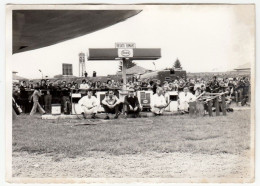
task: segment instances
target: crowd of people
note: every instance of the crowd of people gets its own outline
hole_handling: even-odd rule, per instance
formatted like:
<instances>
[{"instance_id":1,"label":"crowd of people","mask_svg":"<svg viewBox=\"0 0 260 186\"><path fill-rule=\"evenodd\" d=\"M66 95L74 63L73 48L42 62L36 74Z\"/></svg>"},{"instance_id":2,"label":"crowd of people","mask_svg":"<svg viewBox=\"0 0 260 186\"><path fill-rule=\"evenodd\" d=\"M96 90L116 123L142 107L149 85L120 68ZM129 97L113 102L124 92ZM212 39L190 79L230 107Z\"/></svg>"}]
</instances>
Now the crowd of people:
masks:
<instances>
[{"instance_id":1,"label":"crowd of people","mask_svg":"<svg viewBox=\"0 0 260 186\"><path fill-rule=\"evenodd\" d=\"M165 95L169 91L177 91L178 95L179 109L186 111L188 106L187 102L190 100L194 100L204 92L218 93L225 92L225 94L228 99L235 98L243 105L247 104L250 93L250 77L223 78L214 76L210 79L196 78L192 78L188 79L178 78L172 81L166 81L162 82L159 80L142 79L131 78L126 85L129 94L123 102L118 102L118 90L122 89L123 85L123 81L119 81L110 79L105 82L98 81L94 82L87 79L80 80L82 82L74 81L68 82L64 81L57 83L53 82L49 79L43 79L39 82L25 81L13 84L13 94L14 102L21 107L22 112L31 114L32 116L38 109L41 114L51 113L51 104L56 103L61 103L62 112L69 114L70 106L70 97L72 93L80 93L87 95L86 100L90 99L95 102L95 95L98 90L107 91L107 95L101 103L106 113L115 112L117 118L125 104L126 113L135 113L138 115L142 108L135 94L136 91L143 90L148 90L152 91L154 95L151 101L151 111L158 115L162 114L163 110L167 105ZM90 112L85 109L90 106L88 105L82 109L82 113L86 114ZM96 108L89 107L93 110L93 118L95 118Z\"/></svg>"}]
</instances>

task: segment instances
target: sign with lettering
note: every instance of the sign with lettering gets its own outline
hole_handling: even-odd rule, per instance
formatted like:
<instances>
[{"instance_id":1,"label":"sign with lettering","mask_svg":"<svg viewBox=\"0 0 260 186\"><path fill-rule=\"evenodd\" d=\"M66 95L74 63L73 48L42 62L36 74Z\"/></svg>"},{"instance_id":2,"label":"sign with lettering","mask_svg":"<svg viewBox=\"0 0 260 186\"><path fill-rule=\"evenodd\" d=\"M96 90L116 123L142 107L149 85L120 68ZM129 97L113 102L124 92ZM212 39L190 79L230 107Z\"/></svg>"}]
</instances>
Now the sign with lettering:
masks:
<instances>
[{"instance_id":1,"label":"sign with lettering","mask_svg":"<svg viewBox=\"0 0 260 186\"><path fill-rule=\"evenodd\" d=\"M124 48L126 49L118 49L118 57L123 58L128 58L133 57L133 49L129 48Z\"/></svg>"},{"instance_id":2,"label":"sign with lettering","mask_svg":"<svg viewBox=\"0 0 260 186\"><path fill-rule=\"evenodd\" d=\"M118 42L120 43L115 43L115 48L136 48L136 44L134 43L128 43Z\"/></svg>"}]
</instances>

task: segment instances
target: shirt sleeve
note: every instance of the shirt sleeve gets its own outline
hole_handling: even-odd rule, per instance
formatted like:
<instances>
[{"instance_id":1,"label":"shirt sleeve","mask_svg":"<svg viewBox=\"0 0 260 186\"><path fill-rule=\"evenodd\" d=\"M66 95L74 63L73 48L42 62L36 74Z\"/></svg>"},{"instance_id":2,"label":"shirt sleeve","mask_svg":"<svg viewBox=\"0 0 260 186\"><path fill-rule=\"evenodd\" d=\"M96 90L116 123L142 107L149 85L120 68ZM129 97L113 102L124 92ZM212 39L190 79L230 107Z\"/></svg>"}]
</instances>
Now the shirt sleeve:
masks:
<instances>
[{"instance_id":1,"label":"shirt sleeve","mask_svg":"<svg viewBox=\"0 0 260 186\"><path fill-rule=\"evenodd\" d=\"M36 95L40 97L42 94L38 91L37 90Z\"/></svg>"},{"instance_id":2,"label":"shirt sleeve","mask_svg":"<svg viewBox=\"0 0 260 186\"><path fill-rule=\"evenodd\" d=\"M97 98L93 96L93 105L94 107L98 106L98 102Z\"/></svg>"},{"instance_id":3,"label":"shirt sleeve","mask_svg":"<svg viewBox=\"0 0 260 186\"><path fill-rule=\"evenodd\" d=\"M135 97L136 101L136 106L139 107L140 107L140 105L139 101L137 97Z\"/></svg>"},{"instance_id":4,"label":"shirt sleeve","mask_svg":"<svg viewBox=\"0 0 260 186\"><path fill-rule=\"evenodd\" d=\"M115 103L113 104L119 104L120 102L120 101L117 97L116 95L115 97Z\"/></svg>"},{"instance_id":5,"label":"shirt sleeve","mask_svg":"<svg viewBox=\"0 0 260 186\"><path fill-rule=\"evenodd\" d=\"M79 105L82 105L84 101L84 97L82 97L78 102Z\"/></svg>"},{"instance_id":6,"label":"shirt sleeve","mask_svg":"<svg viewBox=\"0 0 260 186\"><path fill-rule=\"evenodd\" d=\"M155 96L154 94L151 98L151 101L150 106L153 107L154 107L155 103Z\"/></svg>"},{"instance_id":7,"label":"shirt sleeve","mask_svg":"<svg viewBox=\"0 0 260 186\"><path fill-rule=\"evenodd\" d=\"M163 99L163 104L166 105L167 104L166 100L164 96L161 97L163 97L162 101Z\"/></svg>"},{"instance_id":8,"label":"shirt sleeve","mask_svg":"<svg viewBox=\"0 0 260 186\"><path fill-rule=\"evenodd\" d=\"M130 105L127 99L128 96L125 96L124 102L126 105Z\"/></svg>"}]
</instances>

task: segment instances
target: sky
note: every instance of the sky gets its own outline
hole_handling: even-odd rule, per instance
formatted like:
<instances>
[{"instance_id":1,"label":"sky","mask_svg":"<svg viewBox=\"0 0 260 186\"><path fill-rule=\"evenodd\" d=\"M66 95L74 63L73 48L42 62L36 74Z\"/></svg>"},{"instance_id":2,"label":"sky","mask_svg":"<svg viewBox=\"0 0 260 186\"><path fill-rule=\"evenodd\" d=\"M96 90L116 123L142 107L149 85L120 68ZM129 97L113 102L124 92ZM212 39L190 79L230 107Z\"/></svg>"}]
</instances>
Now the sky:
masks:
<instances>
[{"instance_id":1,"label":"sky","mask_svg":"<svg viewBox=\"0 0 260 186\"><path fill-rule=\"evenodd\" d=\"M145 6L142 12L124 21L87 35L63 42L47 47L12 55L12 63L13 71L17 71L19 76L30 78L41 78L42 74L39 72L39 68L43 72L44 76L52 77L61 73L62 68L61 63L69 63L73 64L73 75L78 75L78 54L81 52L88 53L88 48L114 48L116 42L135 42L137 48L161 48L162 57L154 61L135 61L138 65L151 70L157 69L158 70L171 67L176 59L179 59L184 69L188 72L201 72L224 71L231 70L240 65L254 62L255 50L254 7L249 5L205 5L201 6L197 5L175 5L171 6ZM119 61L86 61L86 69L89 75L94 71L99 75L115 74L118 70ZM152 63L155 62L155 67Z\"/></svg>"}]
</instances>

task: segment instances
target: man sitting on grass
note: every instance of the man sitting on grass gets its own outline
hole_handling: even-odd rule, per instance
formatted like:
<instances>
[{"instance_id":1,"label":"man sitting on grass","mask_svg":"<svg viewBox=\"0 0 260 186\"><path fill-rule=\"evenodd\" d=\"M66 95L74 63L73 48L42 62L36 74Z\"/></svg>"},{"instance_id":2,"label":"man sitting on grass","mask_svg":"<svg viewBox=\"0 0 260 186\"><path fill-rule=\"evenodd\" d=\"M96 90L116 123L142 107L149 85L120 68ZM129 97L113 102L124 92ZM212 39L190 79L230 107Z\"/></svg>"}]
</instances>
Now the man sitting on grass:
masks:
<instances>
[{"instance_id":1,"label":"man sitting on grass","mask_svg":"<svg viewBox=\"0 0 260 186\"><path fill-rule=\"evenodd\" d=\"M189 102L195 101L196 99L196 98L190 91L189 93L189 89L188 87L184 87L183 92L180 92L179 95L178 104L179 102L179 109L182 114L190 112L189 111Z\"/></svg>"},{"instance_id":2,"label":"man sitting on grass","mask_svg":"<svg viewBox=\"0 0 260 186\"><path fill-rule=\"evenodd\" d=\"M156 115L162 115L167 105L166 100L163 94L163 89L160 87L159 86L156 90L156 95L155 93L152 97L150 107L151 105L151 111Z\"/></svg>"},{"instance_id":3,"label":"man sitting on grass","mask_svg":"<svg viewBox=\"0 0 260 186\"><path fill-rule=\"evenodd\" d=\"M92 96L92 91L90 90L87 91L87 96L82 97L79 101L80 102L78 102L81 107L82 111L81 113L86 120L86 115L90 115L90 114L92 115L91 118L94 119L96 118L97 109L98 103L97 98L94 96Z\"/></svg>"},{"instance_id":4,"label":"man sitting on grass","mask_svg":"<svg viewBox=\"0 0 260 186\"><path fill-rule=\"evenodd\" d=\"M126 112L127 116L132 115L133 115L134 118L139 117L139 112L140 114L141 109L137 96L135 96L135 90L133 89L129 89L128 91L128 95L125 97L124 102L124 103L126 107Z\"/></svg>"},{"instance_id":5,"label":"man sitting on grass","mask_svg":"<svg viewBox=\"0 0 260 186\"><path fill-rule=\"evenodd\" d=\"M102 101L102 105L105 111L106 115L105 119L110 119L108 114L111 113L111 114L115 114L114 119L117 119L120 114L120 112L122 109L123 105L117 97L118 96L114 95L114 91L109 89L108 94Z\"/></svg>"}]
</instances>

